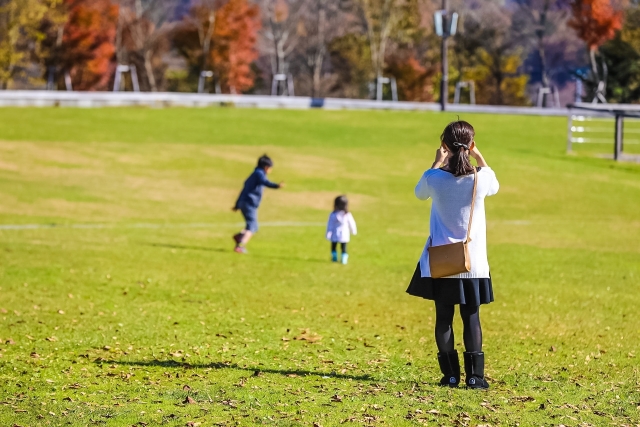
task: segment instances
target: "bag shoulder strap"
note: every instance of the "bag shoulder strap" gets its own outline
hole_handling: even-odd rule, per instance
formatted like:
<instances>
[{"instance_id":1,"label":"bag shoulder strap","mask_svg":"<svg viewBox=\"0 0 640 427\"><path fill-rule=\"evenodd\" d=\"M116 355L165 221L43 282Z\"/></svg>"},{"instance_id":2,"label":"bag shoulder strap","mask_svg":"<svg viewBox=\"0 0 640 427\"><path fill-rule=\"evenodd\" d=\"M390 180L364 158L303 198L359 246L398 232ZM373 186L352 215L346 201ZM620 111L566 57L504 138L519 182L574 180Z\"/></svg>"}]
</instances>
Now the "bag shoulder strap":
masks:
<instances>
[{"instance_id":1,"label":"bag shoulder strap","mask_svg":"<svg viewBox=\"0 0 640 427\"><path fill-rule=\"evenodd\" d=\"M476 194L478 178L477 174L477 170L474 166L473 170L474 174L474 181L472 197L470 213L468 228L465 243L469 243L471 241L470 234L472 223Z\"/></svg>"}]
</instances>

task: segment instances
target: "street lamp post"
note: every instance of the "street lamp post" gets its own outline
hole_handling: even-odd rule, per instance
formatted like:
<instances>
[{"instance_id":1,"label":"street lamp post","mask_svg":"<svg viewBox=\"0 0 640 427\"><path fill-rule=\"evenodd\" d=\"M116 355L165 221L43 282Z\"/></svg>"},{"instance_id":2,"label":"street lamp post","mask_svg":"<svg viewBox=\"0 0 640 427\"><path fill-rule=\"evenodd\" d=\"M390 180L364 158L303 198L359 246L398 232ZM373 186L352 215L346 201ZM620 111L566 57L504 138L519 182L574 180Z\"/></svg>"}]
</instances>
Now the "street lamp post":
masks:
<instances>
[{"instance_id":1,"label":"street lamp post","mask_svg":"<svg viewBox=\"0 0 640 427\"><path fill-rule=\"evenodd\" d=\"M447 14L448 8L448 0L442 0L442 30L443 28L441 46L441 59L442 75L440 89L440 101L441 111L445 111L448 97L448 67L447 44L449 34L448 27L448 18Z\"/></svg>"}]
</instances>

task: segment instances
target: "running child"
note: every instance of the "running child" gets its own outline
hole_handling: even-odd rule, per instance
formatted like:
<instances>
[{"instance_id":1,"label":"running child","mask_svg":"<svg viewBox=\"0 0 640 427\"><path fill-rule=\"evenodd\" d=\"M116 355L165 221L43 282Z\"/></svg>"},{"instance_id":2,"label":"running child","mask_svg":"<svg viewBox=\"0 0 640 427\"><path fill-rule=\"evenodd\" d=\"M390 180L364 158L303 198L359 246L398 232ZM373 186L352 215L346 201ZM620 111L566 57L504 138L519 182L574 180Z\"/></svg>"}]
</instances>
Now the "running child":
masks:
<instances>
[{"instance_id":1,"label":"running child","mask_svg":"<svg viewBox=\"0 0 640 427\"><path fill-rule=\"evenodd\" d=\"M233 238L236 243L235 252L240 253L247 253L246 249L246 245L254 234L258 231L257 212L262 198L263 186L275 189L283 188L284 183L275 183L268 180L267 176L271 171L273 167L273 162L266 154L258 159L257 167L244 183L244 186L232 210L236 211L240 210L246 222L245 228L240 232L234 235Z\"/></svg>"},{"instance_id":2,"label":"running child","mask_svg":"<svg viewBox=\"0 0 640 427\"><path fill-rule=\"evenodd\" d=\"M346 196L340 195L334 201L334 209L328 218L326 237L331 243L331 253L333 262L338 262L338 257L337 246L340 242L341 250L341 264L347 264L348 260L347 245L350 240L350 234L357 235L357 229L355 221L352 214L348 210L348 200Z\"/></svg>"}]
</instances>

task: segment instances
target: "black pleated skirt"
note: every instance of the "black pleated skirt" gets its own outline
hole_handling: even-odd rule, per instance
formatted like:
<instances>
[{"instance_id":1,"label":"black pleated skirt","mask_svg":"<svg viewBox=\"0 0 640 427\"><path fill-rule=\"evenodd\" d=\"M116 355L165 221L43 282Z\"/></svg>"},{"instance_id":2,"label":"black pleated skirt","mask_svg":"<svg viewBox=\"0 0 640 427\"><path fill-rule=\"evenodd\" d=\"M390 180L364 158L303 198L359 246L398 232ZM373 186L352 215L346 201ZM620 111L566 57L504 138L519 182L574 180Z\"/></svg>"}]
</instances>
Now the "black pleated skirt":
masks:
<instances>
[{"instance_id":1,"label":"black pleated skirt","mask_svg":"<svg viewBox=\"0 0 640 427\"><path fill-rule=\"evenodd\" d=\"M482 304L487 304L494 301L492 282L491 278L440 278L436 279L429 277L422 277L419 262L410 282L409 286L406 292L411 295L451 305L460 304L478 306Z\"/></svg>"}]
</instances>

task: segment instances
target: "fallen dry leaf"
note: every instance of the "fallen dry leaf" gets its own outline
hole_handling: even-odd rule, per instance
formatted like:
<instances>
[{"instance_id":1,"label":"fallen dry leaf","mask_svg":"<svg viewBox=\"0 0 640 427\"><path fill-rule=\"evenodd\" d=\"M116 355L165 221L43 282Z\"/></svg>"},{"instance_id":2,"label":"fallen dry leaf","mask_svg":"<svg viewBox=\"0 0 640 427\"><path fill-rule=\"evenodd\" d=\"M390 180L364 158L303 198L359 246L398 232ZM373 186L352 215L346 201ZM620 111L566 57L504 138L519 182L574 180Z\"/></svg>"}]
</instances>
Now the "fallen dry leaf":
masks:
<instances>
[{"instance_id":1,"label":"fallen dry leaf","mask_svg":"<svg viewBox=\"0 0 640 427\"><path fill-rule=\"evenodd\" d=\"M237 408L237 401L231 400L223 400L221 403L224 405L234 408Z\"/></svg>"},{"instance_id":2,"label":"fallen dry leaf","mask_svg":"<svg viewBox=\"0 0 640 427\"><path fill-rule=\"evenodd\" d=\"M330 400L333 402L342 402L343 399L342 396L335 394L337 395L333 395Z\"/></svg>"},{"instance_id":3,"label":"fallen dry leaf","mask_svg":"<svg viewBox=\"0 0 640 427\"><path fill-rule=\"evenodd\" d=\"M323 337L315 333L311 332L309 328L305 328L307 329L302 329L300 335L294 337L294 341L295 340L305 341L312 344L321 340L322 338Z\"/></svg>"},{"instance_id":4,"label":"fallen dry leaf","mask_svg":"<svg viewBox=\"0 0 640 427\"><path fill-rule=\"evenodd\" d=\"M530 396L517 396L511 399L515 400L513 401L520 402L532 402L536 399Z\"/></svg>"},{"instance_id":5,"label":"fallen dry leaf","mask_svg":"<svg viewBox=\"0 0 640 427\"><path fill-rule=\"evenodd\" d=\"M190 391L191 389L191 387L190 386L185 384L183 387L183 391Z\"/></svg>"},{"instance_id":6,"label":"fallen dry leaf","mask_svg":"<svg viewBox=\"0 0 640 427\"><path fill-rule=\"evenodd\" d=\"M187 396L185 400L184 399L183 404L193 404L197 403L192 397L188 396Z\"/></svg>"}]
</instances>

